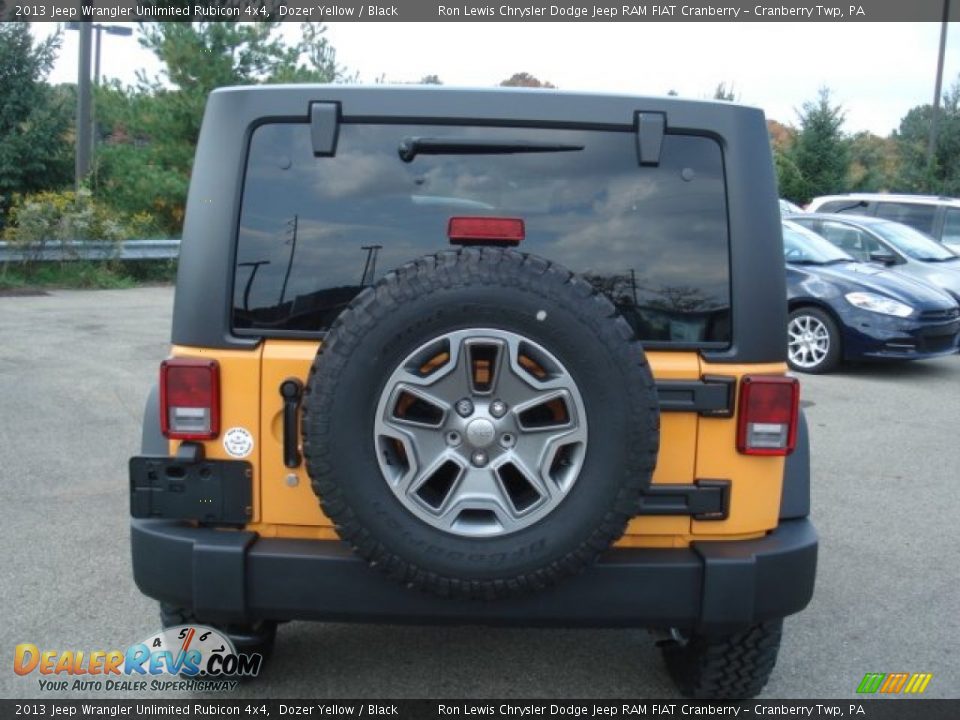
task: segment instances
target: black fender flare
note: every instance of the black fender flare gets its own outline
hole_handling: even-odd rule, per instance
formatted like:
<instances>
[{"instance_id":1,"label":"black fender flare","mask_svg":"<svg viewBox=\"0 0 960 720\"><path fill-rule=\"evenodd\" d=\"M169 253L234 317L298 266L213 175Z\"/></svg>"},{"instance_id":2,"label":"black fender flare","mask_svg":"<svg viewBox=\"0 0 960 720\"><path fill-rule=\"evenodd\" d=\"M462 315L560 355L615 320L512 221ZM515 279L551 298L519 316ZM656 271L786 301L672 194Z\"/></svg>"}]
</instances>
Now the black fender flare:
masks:
<instances>
[{"instance_id":1,"label":"black fender flare","mask_svg":"<svg viewBox=\"0 0 960 720\"><path fill-rule=\"evenodd\" d=\"M799 410L796 446L794 450L786 459L785 464L779 516L780 520L806 518L810 512L810 456L808 424L803 409Z\"/></svg>"},{"instance_id":2,"label":"black fender flare","mask_svg":"<svg viewBox=\"0 0 960 720\"><path fill-rule=\"evenodd\" d=\"M168 442L162 433L160 424L159 389L158 383L154 383L149 392L146 402L143 419L141 443L141 452L145 455L169 455L169 450Z\"/></svg>"}]
</instances>

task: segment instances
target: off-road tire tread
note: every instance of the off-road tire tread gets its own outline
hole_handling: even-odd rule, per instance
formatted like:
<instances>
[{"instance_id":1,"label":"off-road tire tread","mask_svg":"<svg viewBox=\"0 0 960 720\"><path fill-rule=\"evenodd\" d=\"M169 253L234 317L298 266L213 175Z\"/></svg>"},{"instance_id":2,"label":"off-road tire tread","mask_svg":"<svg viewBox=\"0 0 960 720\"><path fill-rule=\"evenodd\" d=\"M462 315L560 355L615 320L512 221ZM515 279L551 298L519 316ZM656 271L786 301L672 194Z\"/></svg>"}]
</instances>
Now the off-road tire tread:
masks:
<instances>
[{"instance_id":1,"label":"off-road tire tread","mask_svg":"<svg viewBox=\"0 0 960 720\"><path fill-rule=\"evenodd\" d=\"M775 665L782 637L782 619L759 623L739 633L720 636L695 635L685 646L674 642L665 643L663 650L668 670L674 681L685 696L702 699L748 699L757 696L767 683Z\"/></svg>"},{"instance_id":2,"label":"off-road tire tread","mask_svg":"<svg viewBox=\"0 0 960 720\"><path fill-rule=\"evenodd\" d=\"M422 257L398 268L356 296L333 323L310 370L303 403L302 424L303 451L313 488L326 515L333 521L338 535L352 546L359 556L398 582L445 597L495 599L543 589L585 568L624 533L628 521L638 512L641 495L648 484L656 462L659 437L659 407L653 379L641 347L631 327L604 295L570 271L539 257L514 251L488 248L465 248ZM566 556L531 572L495 580L468 580L442 575L400 557L365 530L342 495L337 479L331 476L330 458L337 450L327 438L330 428L330 407L338 378L365 333L405 301L428 296L441 290L476 285L508 285L554 303L560 302L594 328L606 351L618 364L640 366L644 380L625 387L633 417L629 425L631 459L625 466L617 499L588 538Z\"/></svg>"},{"instance_id":3,"label":"off-road tire tread","mask_svg":"<svg viewBox=\"0 0 960 720\"><path fill-rule=\"evenodd\" d=\"M269 623L266 632L266 636L262 642L252 643L244 642L240 643L236 642L234 634L230 632L230 625L205 621L198 618L192 610L160 602L159 602L161 627L165 628L179 625L192 624L208 625L214 628L231 639L239 652L248 653L261 653L266 661L272 653L276 634L276 623Z\"/></svg>"}]
</instances>

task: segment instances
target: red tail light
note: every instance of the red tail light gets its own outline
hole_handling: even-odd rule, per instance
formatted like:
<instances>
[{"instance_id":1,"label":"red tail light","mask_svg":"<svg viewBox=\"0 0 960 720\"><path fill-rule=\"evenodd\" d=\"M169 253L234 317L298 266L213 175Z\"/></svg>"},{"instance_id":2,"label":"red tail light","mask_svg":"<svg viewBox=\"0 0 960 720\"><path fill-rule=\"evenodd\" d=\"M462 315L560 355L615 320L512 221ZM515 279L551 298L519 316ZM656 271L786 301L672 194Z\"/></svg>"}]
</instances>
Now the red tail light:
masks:
<instances>
[{"instance_id":1,"label":"red tail light","mask_svg":"<svg viewBox=\"0 0 960 720\"><path fill-rule=\"evenodd\" d=\"M793 451L796 441L799 399L799 382L794 378L779 376L752 375L743 377L740 386L737 448L739 452L751 455L786 455Z\"/></svg>"},{"instance_id":2,"label":"red tail light","mask_svg":"<svg viewBox=\"0 0 960 720\"><path fill-rule=\"evenodd\" d=\"M219 433L219 412L220 400L219 367L217 361L185 358L173 358L162 362L160 369L160 392L161 426L163 434L169 439L199 440L216 438Z\"/></svg>"},{"instance_id":3,"label":"red tail light","mask_svg":"<svg viewBox=\"0 0 960 720\"><path fill-rule=\"evenodd\" d=\"M524 220L517 218L483 217L451 217L448 224L448 236L451 243L468 245L477 244L517 245L525 238L525 229Z\"/></svg>"}]
</instances>

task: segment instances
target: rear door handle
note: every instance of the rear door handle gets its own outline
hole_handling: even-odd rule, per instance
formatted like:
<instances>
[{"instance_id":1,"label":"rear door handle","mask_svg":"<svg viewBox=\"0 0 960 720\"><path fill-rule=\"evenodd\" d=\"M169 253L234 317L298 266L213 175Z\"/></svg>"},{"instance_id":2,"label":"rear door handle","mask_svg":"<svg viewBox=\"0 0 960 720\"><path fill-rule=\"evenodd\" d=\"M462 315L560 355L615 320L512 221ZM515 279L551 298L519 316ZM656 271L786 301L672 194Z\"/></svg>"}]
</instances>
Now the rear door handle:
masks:
<instances>
[{"instance_id":1,"label":"rear door handle","mask_svg":"<svg viewBox=\"0 0 960 720\"><path fill-rule=\"evenodd\" d=\"M302 396L303 388L301 381L295 378L289 378L282 382L279 389L283 402L283 455L284 465L288 468L297 468L301 462L301 458L298 446L298 415L300 400Z\"/></svg>"}]
</instances>

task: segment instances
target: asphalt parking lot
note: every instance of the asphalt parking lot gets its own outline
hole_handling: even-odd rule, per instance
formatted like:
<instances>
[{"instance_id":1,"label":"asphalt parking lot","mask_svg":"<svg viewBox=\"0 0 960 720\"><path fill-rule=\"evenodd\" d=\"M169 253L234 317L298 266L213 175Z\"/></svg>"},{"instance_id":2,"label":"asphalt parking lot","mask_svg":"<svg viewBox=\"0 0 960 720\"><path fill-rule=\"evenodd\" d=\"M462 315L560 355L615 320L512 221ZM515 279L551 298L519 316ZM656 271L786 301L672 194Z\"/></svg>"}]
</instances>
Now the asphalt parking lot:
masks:
<instances>
[{"instance_id":1,"label":"asphalt parking lot","mask_svg":"<svg viewBox=\"0 0 960 720\"><path fill-rule=\"evenodd\" d=\"M40 697L36 675L21 678L12 672L14 646L27 641L48 649L111 649L124 647L159 630L155 605L135 589L129 566L126 461L138 451L143 402L167 348L173 289L167 287L98 292L56 291L46 297L0 297L0 496L2 505L0 583L0 696ZM960 355L921 363L851 367L828 377L802 378L813 445L813 516L821 535L818 586L810 608L787 621L779 663L764 696L772 698L851 698L865 672L933 672L926 696L960 696L960 593L960 441ZM439 628L292 623L281 626L275 658L258 682L242 686L237 695L268 697L426 697L661 698L675 695L649 636L644 631Z\"/></svg>"}]
</instances>

